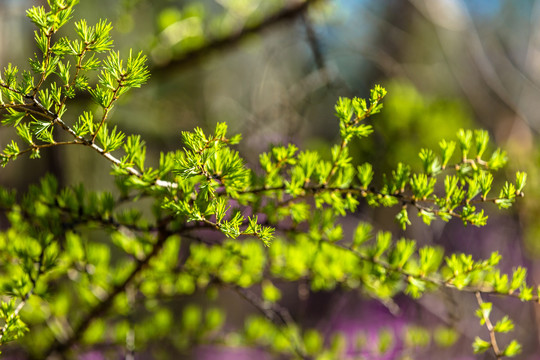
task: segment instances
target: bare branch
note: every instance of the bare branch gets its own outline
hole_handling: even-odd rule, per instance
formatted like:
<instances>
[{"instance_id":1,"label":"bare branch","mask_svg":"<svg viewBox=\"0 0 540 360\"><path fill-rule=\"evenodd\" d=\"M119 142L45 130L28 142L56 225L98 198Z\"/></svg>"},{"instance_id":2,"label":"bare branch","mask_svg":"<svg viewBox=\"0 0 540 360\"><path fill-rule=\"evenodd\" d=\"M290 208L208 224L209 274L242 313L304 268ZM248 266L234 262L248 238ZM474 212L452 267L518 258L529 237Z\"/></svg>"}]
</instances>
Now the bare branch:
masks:
<instances>
[{"instance_id":1,"label":"bare branch","mask_svg":"<svg viewBox=\"0 0 540 360\"><path fill-rule=\"evenodd\" d=\"M163 76L170 77L172 71L177 71L194 64L200 61L215 51L223 51L233 47L239 43L249 35L261 32L277 24L295 19L306 12L310 5L322 0L306 0L296 2L292 5L283 9L275 14L266 18L256 25L251 26L247 26L235 32L224 38L211 40L202 47L189 52L182 57L173 60L162 66L156 66L151 72L158 76Z\"/></svg>"}]
</instances>

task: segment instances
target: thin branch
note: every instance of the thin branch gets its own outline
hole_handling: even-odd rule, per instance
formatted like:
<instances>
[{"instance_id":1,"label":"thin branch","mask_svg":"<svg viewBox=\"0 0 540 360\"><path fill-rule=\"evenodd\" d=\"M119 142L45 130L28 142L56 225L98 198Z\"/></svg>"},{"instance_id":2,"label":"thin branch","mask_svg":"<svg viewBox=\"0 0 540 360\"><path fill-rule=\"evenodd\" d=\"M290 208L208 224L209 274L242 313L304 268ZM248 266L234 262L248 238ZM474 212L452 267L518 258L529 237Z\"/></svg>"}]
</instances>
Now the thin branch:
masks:
<instances>
[{"instance_id":1,"label":"thin branch","mask_svg":"<svg viewBox=\"0 0 540 360\"><path fill-rule=\"evenodd\" d=\"M19 104L24 110L43 117L49 120L54 124L58 124L61 128L72 136L75 140L74 144L78 144L88 146L114 164L119 166L123 163L117 158L97 145L93 140L89 140L79 135L56 114L44 107L35 96L22 95L33 103L29 104ZM157 186L167 188L177 188L178 184L172 182L156 179L154 183ZM123 167L128 173L139 178L143 177L142 173L133 167L129 166L130 167ZM11 91L14 91L20 94L20 92L16 91L4 84L0 83L1 86ZM30 104L34 106L39 110L34 110L29 108ZM104 118L106 118L106 114L104 114Z\"/></svg>"},{"instance_id":2,"label":"thin branch","mask_svg":"<svg viewBox=\"0 0 540 360\"><path fill-rule=\"evenodd\" d=\"M493 325L490 320L489 316L485 313L482 310L482 314L485 325L489 332L491 345L497 359L503 357L503 353L501 352L497 342ZM484 303L480 292L476 292L475 294L476 296L477 302L481 310Z\"/></svg>"},{"instance_id":3,"label":"thin branch","mask_svg":"<svg viewBox=\"0 0 540 360\"><path fill-rule=\"evenodd\" d=\"M266 302L250 291L237 285L230 285L228 286L261 312L266 318L278 326L278 329L286 336L290 336L284 333L281 325L288 327L294 323L290 315L286 309L277 304L273 304ZM295 353L301 358L307 360L310 358L301 347L299 339L295 336L293 340L293 345Z\"/></svg>"},{"instance_id":4,"label":"thin branch","mask_svg":"<svg viewBox=\"0 0 540 360\"><path fill-rule=\"evenodd\" d=\"M466 286L458 287L453 283L454 277L451 277L445 280L433 277L411 273L402 268L395 267L386 262L374 258L361 253L349 246L332 242L327 242L329 245L349 251L363 261L369 262L383 268L387 271L401 275L405 280L412 278L420 280L438 286L470 293L480 293L490 295L494 295L510 297L522 300L520 297L521 293L519 292L503 293L495 291L492 287ZM530 301L536 302L540 301L540 297L537 295L532 295ZM482 270L480 269L472 269L471 272L477 270Z\"/></svg>"},{"instance_id":5,"label":"thin branch","mask_svg":"<svg viewBox=\"0 0 540 360\"><path fill-rule=\"evenodd\" d=\"M87 44L78 56L77 54L78 61L77 59L76 69L75 73L71 82L65 86L65 95L58 106L58 113L61 113L63 108L65 107L66 102L69 97L68 95L70 91L74 86L75 85L81 71L82 67L82 62L85 55L88 50L88 46Z\"/></svg>"},{"instance_id":6,"label":"thin branch","mask_svg":"<svg viewBox=\"0 0 540 360\"><path fill-rule=\"evenodd\" d=\"M314 28L311 21L306 13L302 13L301 18L305 26L308 43L313 54L314 60L318 70L325 84L329 83L329 75L327 70L326 63L321 47Z\"/></svg>"},{"instance_id":7,"label":"thin branch","mask_svg":"<svg viewBox=\"0 0 540 360\"><path fill-rule=\"evenodd\" d=\"M107 216L103 216L83 213L80 208L74 212L70 209L55 202L54 204L48 203L43 203L47 206L58 209L67 218L62 220L62 229L65 231L74 229L78 226L92 223L96 223L108 228L118 231L126 230L126 231L142 233L151 233L159 230L157 225L150 226L142 226L135 224L122 223L112 214ZM33 215L27 212L21 204L17 204L20 208L21 213L24 218L31 221ZM8 208L0 207L0 213L8 213L13 210L13 207ZM169 216L166 220L171 220Z\"/></svg>"},{"instance_id":8,"label":"thin branch","mask_svg":"<svg viewBox=\"0 0 540 360\"><path fill-rule=\"evenodd\" d=\"M256 25L251 26L247 26L235 32L224 38L217 39L213 39L208 42L202 47L189 52L182 57L173 60L162 66L155 67L152 71L155 75L159 76L170 77L172 72L185 68L196 63L215 51L223 51L236 45L249 35L259 33L277 24L295 19L300 15L306 12L311 5L323 0L307 0L303 1L295 1L294 4L285 8L273 15L266 18Z\"/></svg>"},{"instance_id":9,"label":"thin branch","mask_svg":"<svg viewBox=\"0 0 540 360\"><path fill-rule=\"evenodd\" d=\"M43 68L46 70L42 72L42 73L38 82L38 83L33 90L32 95L34 97L35 97L39 90L39 89L45 80L47 76L47 68L48 68L52 52L51 51L51 38L55 31L52 27L46 35L47 42L46 45L46 52L44 55L43 64Z\"/></svg>"},{"instance_id":10,"label":"thin branch","mask_svg":"<svg viewBox=\"0 0 540 360\"><path fill-rule=\"evenodd\" d=\"M375 103L371 103L369 108L361 115L355 117L352 121L348 121L345 126L347 128L351 128L357 125L362 121L371 116L373 111L378 103L382 98L380 95ZM331 180L332 177L336 172L338 168L338 163L342 153L347 146L349 142L345 139L343 139L341 144L337 155L335 156L336 160L332 164L331 170L326 178L323 182L323 187L326 187L327 183Z\"/></svg>"},{"instance_id":11,"label":"thin branch","mask_svg":"<svg viewBox=\"0 0 540 360\"><path fill-rule=\"evenodd\" d=\"M11 87L4 83L4 81L0 79L0 87L2 87L10 91L11 92L15 93L22 96L26 96L22 92L16 89ZM3 103L2 105L4 105Z\"/></svg>"},{"instance_id":12,"label":"thin branch","mask_svg":"<svg viewBox=\"0 0 540 360\"><path fill-rule=\"evenodd\" d=\"M114 286L112 290L106 297L90 310L77 326L75 326L73 331L68 339L63 342L56 340L43 352L42 357L45 358L55 353L62 354L69 350L82 336L94 319L96 319L103 315L113 304L115 298L125 291L139 273L147 266L151 259L155 257L159 253L169 236L169 232L165 228L166 224L161 224L158 233L157 239L150 252L142 259L136 261L136 266L122 282Z\"/></svg>"},{"instance_id":13,"label":"thin branch","mask_svg":"<svg viewBox=\"0 0 540 360\"><path fill-rule=\"evenodd\" d=\"M58 146L69 145L84 145L84 144L76 140L72 141L62 142L58 142L43 144L35 144L19 152L16 156L22 155L29 152L46 148ZM11 157L15 156L16 155L12 155Z\"/></svg>"},{"instance_id":14,"label":"thin branch","mask_svg":"<svg viewBox=\"0 0 540 360\"><path fill-rule=\"evenodd\" d=\"M296 201L311 197L324 192L337 192L343 194L350 194L363 197L370 195L380 196L383 197L387 196L395 198L403 205L413 206L419 210L428 211L437 215L441 214L441 210L434 207L422 205L425 204L436 205L438 199L432 195L430 197L419 199L411 195L407 195L405 189L395 193L384 193L372 187L368 189L352 185L347 187L328 187L323 184L310 187L308 183L301 187L305 194L283 200L277 204L280 207L287 206ZM468 199L464 199L454 208L473 204L492 203L496 204L501 199L496 197L486 198L476 196L479 198ZM241 194L254 194L276 192L284 192L286 189L286 185L279 185L281 186L256 188L243 191ZM458 212L451 210L446 210L445 213L455 218L462 219L462 215ZM474 161L466 158L465 162ZM524 196L520 192L517 196Z\"/></svg>"},{"instance_id":15,"label":"thin branch","mask_svg":"<svg viewBox=\"0 0 540 360\"><path fill-rule=\"evenodd\" d=\"M124 86L123 79L124 81L125 76L126 75L122 74L116 88L113 91L111 100L108 105L104 108L104 110L101 121L93 135L92 134L91 143L93 144L100 130L103 126L108 117L109 113L111 110L114 104L118 99L118 93Z\"/></svg>"}]
</instances>

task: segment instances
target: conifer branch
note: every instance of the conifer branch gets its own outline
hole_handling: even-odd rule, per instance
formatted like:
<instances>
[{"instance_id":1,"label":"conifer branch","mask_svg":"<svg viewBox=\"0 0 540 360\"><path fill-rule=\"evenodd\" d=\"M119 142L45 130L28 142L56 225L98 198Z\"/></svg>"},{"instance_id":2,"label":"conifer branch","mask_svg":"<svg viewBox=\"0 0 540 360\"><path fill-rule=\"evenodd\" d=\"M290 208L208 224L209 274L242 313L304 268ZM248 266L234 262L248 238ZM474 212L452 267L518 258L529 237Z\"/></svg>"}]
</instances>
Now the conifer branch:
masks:
<instances>
[{"instance_id":1,"label":"conifer branch","mask_svg":"<svg viewBox=\"0 0 540 360\"><path fill-rule=\"evenodd\" d=\"M362 121L368 118L378 106L379 101L384 97L379 95L376 99L376 101L371 103L368 109L364 111L361 115L357 115L350 121L344 124L345 130L356 126ZM338 169L338 160L341 158L344 151L348 144L349 141L350 140L344 137L339 147L338 154L335 156L336 160L332 164L331 170L326 178L322 183L323 188L327 185Z\"/></svg>"},{"instance_id":2,"label":"conifer branch","mask_svg":"<svg viewBox=\"0 0 540 360\"><path fill-rule=\"evenodd\" d=\"M24 96L27 98L33 103L30 104L39 110L31 109L28 104L13 105L14 108L20 108L26 111L43 117L49 120L54 124L58 124L63 130L71 135L76 140L69 142L57 142L49 144L35 145L19 153L19 154L23 154L37 148L41 148L52 147L58 145L81 145L88 146L114 164L118 166L122 165L122 161L114 156L109 152L104 151L104 149L99 146L91 139L90 140L76 134L74 130L69 126L56 114L50 111L43 106L35 96ZM155 183L156 186L167 188L177 188L178 184L156 178ZM133 167L132 166L122 167L132 175L142 179L143 174ZM99 126L102 126L107 117L105 113Z\"/></svg>"},{"instance_id":3,"label":"conifer branch","mask_svg":"<svg viewBox=\"0 0 540 360\"><path fill-rule=\"evenodd\" d=\"M125 79L125 75L121 73L120 78L120 79L117 86L112 93L112 97L110 101L104 109L103 112L102 118L90 141L93 144L99 132L103 126L106 121L111 110L114 104L118 99L118 93L124 86L123 82Z\"/></svg>"},{"instance_id":4,"label":"conifer branch","mask_svg":"<svg viewBox=\"0 0 540 360\"><path fill-rule=\"evenodd\" d=\"M82 66L82 62L85 55L88 50L88 45L85 45L85 46L81 53L77 55L77 61L75 73L70 83L66 85L64 85L65 87L65 94L61 101L58 105L58 113L61 113L65 106L70 92L73 88L81 72Z\"/></svg>"},{"instance_id":5,"label":"conifer branch","mask_svg":"<svg viewBox=\"0 0 540 360\"><path fill-rule=\"evenodd\" d=\"M454 283L455 277L450 277L446 280L432 276L428 276L423 274L412 273L402 268L393 266L387 262L364 254L356 250L349 246L338 243L326 242L333 246L350 252L363 261L379 266L387 271L400 275L405 281L409 281L411 279L415 279L429 283L433 285L437 288L446 288L463 292L478 294L493 295L501 296L523 300L521 292L498 292L491 286L486 286L482 287L476 286L456 286ZM540 296L536 295L532 295L527 301L536 302L540 301ZM472 269L462 274L466 275L478 270L479 269Z\"/></svg>"},{"instance_id":6,"label":"conifer branch","mask_svg":"<svg viewBox=\"0 0 540 360\"><path fill-rule=\"evenodd\" d=\"M104 299L99 302L96 306L92 308L74 328L68 339L64 341L55 340L43 353L43 359L55 354L63 354L76 344L93 321L103 315L112 305L114 300L119 294L124 293L126 289L147 266L154 257L159 254L170 234L166 228L166 224L161 224L157 234L157 239L150 252L142 260L136 259L135 266L122 282L114 286Z\"/></svg>"},{"instance_id":7,"label":"conifer branch","mask_svg":"<svg viewBox=\"0 0 540 360\"><path fill-rule=\"evenodd\" d=\"M503 355L499 348L496 338L495 334L494 327L489 317L489 313L485 311L482 311L482 319L485 324L487 329L489 333L491 345L497 359L500 359ZM475 296L480 309L482 309L484 304L485 304L483 300L480 292L475 292Z\"/></svg>"},{"instance_id":8,"label":"conifer branch","mask_svg":"<svg viewBox=\"0 0 540 360\"><path fill-rule=\"evenodd\" d=\"M29 275L31 286L30 290L21 298L21 300L14 310L6 320L5 318L5 323L0 330L0 345L4 343L3 339L5 335L9 330L13 320L19 317L19 314L27 303L31 296L33 295L37 285L38 280L43 273L43 261L45 253L45 247L42 247L37 264L36 275L30 274Z\"/></svg>"},{"instance_id":9,"label":"conifer branch","mask_svg":"<svg viewBox=\"0 0 540 360\"><path fill-rule=\"evenodd\" d=\"M110 114L119 97L130 89L142 86L149 78L145 55L128 56L125 68L119 52L111 51L110 25L101 20L94 28L82 20L75 25L78 39L62 38L55 42L51 35L70 20L76 0L49 0L50 11L35 6L26 13L38 28L35 39L43 57L30 60L32 71L24 71L19 78L17 68L8 64L0 78L2 125L13 128L26 145L22 151L13 139L0 154L1 165L27 152L35 159L41 149L66 145L86 145L112 163L120 197L107 193L86 192L83 187L62 188L50 175L31 187L19 201L16 193L0 187L0 210L12 228L0 233L0 247L14 267L1 267L9 283L3 293L21 300L0 304L0 319L7 322L0 330L0 343L18 338L27 328L18 316L41 280L47 296L72 297L98 296L73 329L51 342L45 352L35 356L63 355L88 338L110 345L112 338L96 331L93 325L106 327L112 323L108 313L118 296L139 285L141 292L152 301L181 294L189 294L212 283L225 284L259 310L267 318L246 325L245 340L266 341L281 333L290 339L269 348L285 356L338 358L339 346L327 346L319 332L304 331L277 302L282 294L271 280L308 281L313 290L331 290L344 284L353 289L361 289L374 298L390 299L403 292L415 299L430 291L448 288L465 293L475 292L480 309L480 320L490 331L491 343L478 338L472 346L477 353L493 348L497 357L514 356L521 348L515 340L503 350L496 341L495 333L511 331L514 325L507 315L493 325L489 317L490 306L480 296L491 293L524 301L538 301L540 290L526 284L527 270L517 266L511 275L502 273L498 266L501 256L495 251L488 260L474 260L471 254L445 254L442 248L427 246L417 249L417 241L406 239L393 240L391 233L380 231L373 239L371 224L359 223L348 245L339 218L355 213L362 199L369 206L400 207L395 219L404 231L410 224L408 212L415 209L427 225L437 217L445 221L459 217L465 224L484 225L488 217L473 205L491 202L502 209L510 207L523 193L527 175L518 171L514 181L506 181L498 195L489 196L496 171L506 164L506 152L498 149L485 158L490 135L485 130L458 130L457 141L440 141L440 152L421 148L419 156L424 169L414 174L408 164L399 163L391 174L383 174L380 187L371 185L375 174L369 162L355 167L349 144L352 139L370 136L374 128L362 121L380 111L386 90L378 84L371 90L369 99L339 98L335 107L339 123L341 141L332 148L330 161L316 151L300 151L295 145L275 146L260 156L261 174L255 174L232 146L240 142L240 134L227 138L227 124L218 123L213 134L208 135L200 128L181 134L181 151L161 154L157 168L146 166L146 143L137 135L128 136L110 124ZM318 0L308 0L294 5L221 41L223 45L284 19L305 16L305 10ZM63 118L71 98L85 88L103 112L94 122L94 111L84 111L73 123ZM185 313L183 328L196 337L219 327L223 320L219 311L207 319L207 327L200 327L201 310ZM130 205L124 212L118 205L142 196L150 198L156 223L148 224L142 214L147 212ZM117 246L131 265L110 285L111 271L119 270L109 260ZM63 275L89 280L90 292L65 293ZM84 236L85 224L100 225L110 232L111 241L96 242ZM172 329L166 309L162 314L150 314L165 333ZM318 60L316 39L308 21L304 17L308 37ZM99 84L89 87L84 71L98 72ZM70 329L70 315L51 313L50 319L62 319L61 326ZM69 140L56 141L52 135L55 128L66 134ZM262 299L245 288L258 284L262 286ZM151 263L155 273L144 272L150 262L160 254L159 260ZM94 58L95 53L108 52L104 61ZM210 241L204 238L209 231L220 240ZM50 278L60 286L48 289ZM198 240L181 244L180 237ZM122 158L112 154L122 148ZM50 272L61 276L42 276Z\"/></svg>"},{"instance_id":10,"label":"conifer branch","mask_svg":"<svg viewBox=\"0 0 540 360\"><path fill-rule=\"evenodd\" d=\"M53 28L52 28L45 34L46 38L46 51L44 55L43 64L43 68L45 69L42 73L39 79L37 84L33 90L31 96L34 97L36 96L38 92L45 80L47 76L47 70L46 70L49 66L49 64L51 56L51 38L54 33Z\"/></svg>"}]
</instances>

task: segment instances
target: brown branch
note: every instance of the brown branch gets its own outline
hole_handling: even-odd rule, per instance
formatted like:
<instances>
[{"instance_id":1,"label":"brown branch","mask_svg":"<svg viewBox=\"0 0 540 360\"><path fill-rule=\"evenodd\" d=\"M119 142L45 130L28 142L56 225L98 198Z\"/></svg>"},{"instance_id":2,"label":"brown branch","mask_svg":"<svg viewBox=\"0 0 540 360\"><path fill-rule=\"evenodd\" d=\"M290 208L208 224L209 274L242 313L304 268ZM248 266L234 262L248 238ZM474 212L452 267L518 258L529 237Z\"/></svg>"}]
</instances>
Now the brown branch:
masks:
<instances>
[{"instance_id":1,"label":"brown branch","mask_svg":"<svg viewBox=\"0 0 540 360\"><path fill-rule=\"evenodd\" d=\"M76 140L73 141L59 142L58 142L42 144L33 144L32 146L20 151L16 156L22 155L31 151L44 149L46 148L58 146L69 145L82 145L84 144ZM16 155L11 155L14 156Z\"/></svg>"},{"instance_id":2,"label":"brown branch","mask_svg":"<svg viewBox=\"0 0 540 360\"><path fill-rule=\"evenodd\" d=\"M224 38L216 39L212 39L202 47L184 54L183 56L173 60L162 66L156 66L152 71L156 76L170 77L172 71L176 71L181 70L194 64L206 57L215 51L222 51L233 47L239 43L249 35L259 33L277 24L295 19L306 11L313 4L322 0L307 0L303 1L295 1L294 4L285 8L273 15L266 18L259 23L253 26L247 26L232 34Z\"/></svg>"},{"instance_id":3,"label":"brown branch","mask_svg":"<svg viewBox=\"0 0 540 360\"><path fill-rule=\"evenodd\" d=\"M54 113L43 106L35 96L24 95L25 98L32 102L28 104L20 104L20 106L23 110L40 116L51 121L51 123L59 125L63 130L71 135L75 140L73 144L88 146L114 164L119 166L123 163L117 158L97 145L93 140L89 140L79 135L69 126L64 122L58 114ZM156 179L154 183L156 186L168 188L177 188L178 184L160 179ZM132 175L140 178L144 177L142 173L133 167L129 166L122 168ZM0 86L20 94L21 93L0 82ZM35 107L37 110L31 108L31 106ZM54 146L55 144L50 145Z\"/></svg>"},{"instance_id":4,"label":"brown branch","mask_svg":"<svg viewBox=\"0 0 540 360\"><path fill-rule=\"evenodd\" d=\"M495 334L494 327L489 318L482 310L482 316L487 329L488 329L490 337L490 342L494 352L497 359L503 357L503 353L501 352L497 342ZM484 303L480 292L475 293L478 305L479 305L481 309L483 304Z\"/></svg>"},{"instance_id":5,"label":"brown branch","mask_svg":"<svg viewBox=\"0 0 540 360\"><path fill-rule=\"evenodd\" d=\"M296 201L312 197L324 192L336 192L342 194L349 194L363 197L364 198L369 195L373 195L383 197L387 196L394 198L402 205L411 206L419 210L431 212L439 217L442 211L434 206L437 202L437 197L431 196L424 199L418 199L411 195L407 195L405 190L394 193L385 193L373 188L368 189L352 185L347 187L329 187L321 184L314 186L303 185L302 189L304 194L291 197L277 203L277 207L285 207ZM474 204L495 203L502 199L497 197L487 198L477 197L470 199L463 199L455 208ZM240 192L242 194L257 194L271 192L285 192L287 186L281 185L274 187L266 187L250 189ZM463 219L462 215L458 212L454 211L454 209L445 211L449 215L455 218ZM519 196L523 196L520 192ZM424 205L429 204L430 206Z\"/></svg>"},{"instance_id":6,"label":"brown branch","mask_svg":"<svg viewBox=\"0 0 540 360\"><path fill-rule=\"evenodd\" d=\"M25 96L25 94L24 94L18 90L9 86L0 79L0 87L2 87L10 91L22 96Z\"/></svg>"},{"instance_id":7,"label":"brown branch","mask_svg":"<svg viewBox=\"0 0 540 360\"><path fill-rule=\"evenodd\" d=\"M321 75L322 79L324 83L328 84L330 79L327 68L325 59L321 48L320 43L312 23L308 17L306 13L302 13L301 17L305 27L307 40L314 58L315 63Z\"/></svg>"}]
</instances>

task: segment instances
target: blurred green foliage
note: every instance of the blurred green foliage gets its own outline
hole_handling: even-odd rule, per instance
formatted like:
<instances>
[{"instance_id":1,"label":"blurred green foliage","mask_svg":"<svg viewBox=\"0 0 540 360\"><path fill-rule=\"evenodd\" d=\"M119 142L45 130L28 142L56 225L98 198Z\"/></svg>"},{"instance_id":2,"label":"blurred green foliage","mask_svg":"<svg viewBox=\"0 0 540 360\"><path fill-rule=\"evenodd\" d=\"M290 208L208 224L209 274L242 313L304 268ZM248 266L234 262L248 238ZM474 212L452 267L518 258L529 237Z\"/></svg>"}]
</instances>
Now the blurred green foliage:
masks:
<instances>
[{"instance_id":1,"label":"blurred green foliage","mask_svg":"<svg viewBox=\"0 0 540 360\"><path fill-rule=\"evenodd\" d=\"M181 133L179 150L161 153L149 164L146 144L140 135L128 135L112 121L119 99L148 81L150 74L144 54L112 50L111 24L102 20L92 26L83 20L75 22L75 36L57 36L59 29L70 22L77 0L50 0L47 7L32 7L26 14L36 26L35 38L39 54L30 60L30 70L21 71L9 63L0 75L0 106L3 126L14 129L14 137L0 153L1 166L7 166L27 154L35 160L50 148L78 146L109 161L116 188L110 192L94 192L83 185L60 186L54 176L47 176L20 195L11 189L0 188L0 208L8 225L0 234L1 344L31 357L74 356L77 351L108 347L128 353L143 352L189 354L201 344L257 347L285 357L328 359L343 358L348 351L348 340L339 331L329 336L296 321L281 303L284 295L279 283L307 284L311 292L338 291L360 292L387 305L403 293L415 299L446 288L477 295L479 321L490 333L489 342L477 336L473 344L474 352L492 351L498 357L518 355L521 348L516 340L499 349L498 335L514 330L514 323L506 314L492 324L492 302L483 302L482 295L495 294L524 301L538 301L540 290L528 285L526 268L516 267L509 276L498 267L501 257L495 250L486 261L465 253L444 253L443 249L374 229L370 223L358 222L352 235L344 230L343 220L361 206L397 208L393 217L403 231L412 225L409 216L414 213L429 226L433 221L459 219L464 225L485 226L488 217L482 208L491 204L505 210L523 195L527 175L520 171L503 185L493 184L494 173L507 163L506 152L490 147L488 131L460 129L454 137L455 125L468 126L467 113L457 102L425 99L404 82L390 85L397 97L388 96L385 87L374 85L367 99L339 97L334 108L340 140L325 154L318 151L300 151L296 145L275 145L259 156L259 167L250 167L235 148L242 136L228 134L228 124L219 121L211 133L199 127ZM226 1L224 16L203 26L205 11L199 4L180 10L165 7L158 16L159 46L165 44L168 59L208 44L207 36L218 39L240 25L256 26L257 14L268 14L275 4L255 6L250 1ZM429 329L409 324L398 339L391 330L380 330L373 352L386 355L400 341L407 350L429 346L433 339ZM229 290L263 314L246 318L243 329L229 330L225 325L229 314L212 302ZM454 329L438 328L433 337L439 347L451 346L456 340ZM73 100L85 93L97 104L74 114L68 112ZM451 125L433 130L433 120Z\"/></svg>"}]
</instances>

